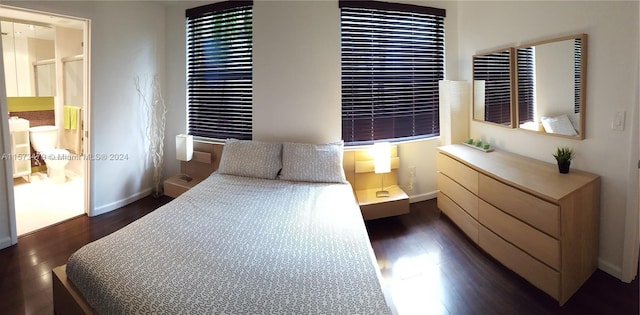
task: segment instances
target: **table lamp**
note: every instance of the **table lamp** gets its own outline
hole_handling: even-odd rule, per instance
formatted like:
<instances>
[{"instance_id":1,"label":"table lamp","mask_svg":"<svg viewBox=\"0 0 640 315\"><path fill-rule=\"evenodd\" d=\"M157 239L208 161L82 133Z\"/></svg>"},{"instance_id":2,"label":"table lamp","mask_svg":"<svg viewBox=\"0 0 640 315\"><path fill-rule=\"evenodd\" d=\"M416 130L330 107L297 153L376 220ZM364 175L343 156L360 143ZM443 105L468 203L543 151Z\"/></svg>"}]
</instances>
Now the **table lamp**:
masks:
<instances>
[{"instance_id":1,"label":"table lamp","mask_svg":"<svg viewBox=\"0 0 640 315\"><path fill-rule=\"evenodd\" d=\"M181 134L176 136L176 156L177 160L184 161L190 161L193 156L193 137L194 136L190 135ZM192 178L185 174L181 174L180 179L188 182L192 180Z\"/></svg>"}]
</instances>

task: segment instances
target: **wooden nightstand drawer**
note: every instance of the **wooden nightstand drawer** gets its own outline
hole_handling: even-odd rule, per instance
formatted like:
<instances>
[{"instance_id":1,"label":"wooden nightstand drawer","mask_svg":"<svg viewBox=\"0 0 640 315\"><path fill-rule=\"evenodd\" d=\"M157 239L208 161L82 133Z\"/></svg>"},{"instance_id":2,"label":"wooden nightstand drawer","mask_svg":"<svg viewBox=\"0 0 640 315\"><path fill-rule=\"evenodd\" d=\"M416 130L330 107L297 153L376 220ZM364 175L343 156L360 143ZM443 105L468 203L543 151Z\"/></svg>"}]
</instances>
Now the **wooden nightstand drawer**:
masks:
<instances>
[{"instance_id":1,"label":"wooden nightstand drawer","mask_svg":"<svg viewBox=\"0 0 640 315\"><path fill-rule=\"evenodd\" d=\"M179 175L175 175L164 181L163 187L164 189L164 194L171 197L177 197L202 181L202 179L191 179L190 181L186 181Z\"/></svg>"},{"instance_id":2,"label":"wooden nightstand drawer","mask_svg":"<svg viewBox=\"0 0 640 315\"><path fill-rule=\"evenodd\" d=\"M360 190L356 191L356 196L364 219L368 220L404 214L409 213L409 200L407 194L397 186L392 186L385 189L389 192L389 197L376 197L376 192L381 189L374 189Z\"/></svg>"}]
</instances>

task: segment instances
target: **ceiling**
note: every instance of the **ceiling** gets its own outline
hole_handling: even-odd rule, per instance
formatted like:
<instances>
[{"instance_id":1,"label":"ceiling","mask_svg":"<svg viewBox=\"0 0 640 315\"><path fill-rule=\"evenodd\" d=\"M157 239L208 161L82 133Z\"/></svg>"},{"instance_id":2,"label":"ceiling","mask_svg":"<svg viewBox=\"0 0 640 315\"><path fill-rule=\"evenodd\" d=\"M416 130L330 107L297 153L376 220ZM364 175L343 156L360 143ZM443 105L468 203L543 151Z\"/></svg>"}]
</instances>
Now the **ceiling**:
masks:
<instances>
[{"instance_id":1,"label":"ceiling","mask_svg":"<svg viewBox=\"0 0 640 315\"><path fill-rule=\"evenodd\" d=\"M55 35L55 27L62 27L83 30L84 20L60 16L40 13L31 11L21 10L0 6L0 29L3 35L8 34L12 34L17 37L26 37L53 40Z\"/></svg>"}]
</instances>

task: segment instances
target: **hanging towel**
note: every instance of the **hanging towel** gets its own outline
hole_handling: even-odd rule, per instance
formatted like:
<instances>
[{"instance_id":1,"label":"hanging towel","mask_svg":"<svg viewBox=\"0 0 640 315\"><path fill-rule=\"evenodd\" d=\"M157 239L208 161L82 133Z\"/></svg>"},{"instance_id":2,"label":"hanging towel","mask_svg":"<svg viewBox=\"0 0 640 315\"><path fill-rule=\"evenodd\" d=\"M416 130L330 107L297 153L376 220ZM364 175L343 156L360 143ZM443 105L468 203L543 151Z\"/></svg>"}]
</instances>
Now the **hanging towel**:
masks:
<instances>
[{"instance_id":1,"label":"hanging towel","mask_svg":"<svg viewBox=\"0 0 640 315\"><path fill-rule=\"evenodd\" d=\"M64 129L69 130L76 130L80 128L79 123L81 119L80 114L80 108L75 106L65 105L63 107L63 119Z\"/></svg>"},{"instance_id":2,"label":"hanging towel","mask_svg":"<svg viewBox=\"0 0 640 315\"><path fill-rule=\"evenodd\" d=\"M75 130L79 129L78 126L79 107L71 107L69 108L70 124L70 128L71 130Z\"/></svg>"},{"instance_id":3,"label":"hanging towel","mask_svg":"<svg viewBox=\"0 0 640 315\"><path fill-rule=\"evenodd\" d=\"M75 112L76 119L74 124L71 123L73 119L69 118L70 125L70 129L64 130L61 136L61 142L62 148L66 149L75 154L82 154L82 122L81 109L70 105L69 116L73 116Z\"/></svg>"},{"instance_id":4,"label":"hanging towel","mask_svg":"<svg viewBox=\"0 0 640 315\"><path fill-rule=\"evenodd\" d=\"M63 121L64 129L69 130L71 127L70 113L71 109L70 106L66 105L64 106L63 107Z\"/></svg>"}]
</instances>

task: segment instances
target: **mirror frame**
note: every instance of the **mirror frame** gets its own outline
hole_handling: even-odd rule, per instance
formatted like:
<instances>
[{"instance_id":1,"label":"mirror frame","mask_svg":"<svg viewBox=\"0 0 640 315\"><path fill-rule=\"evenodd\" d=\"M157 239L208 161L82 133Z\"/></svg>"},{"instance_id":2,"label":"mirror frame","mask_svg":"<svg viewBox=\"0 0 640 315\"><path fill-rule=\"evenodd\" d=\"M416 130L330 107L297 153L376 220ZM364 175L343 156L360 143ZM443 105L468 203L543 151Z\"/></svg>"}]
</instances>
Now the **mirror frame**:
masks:
<instances>
[{"instance_id":1,"label":"mirror frame","mask_svg":"<svg viewBox=\"0 0 640 315\"><path fill-rule=\"evenodd\" d=\"M511 46L506 48L498 49L482 53L479 53L472 56L472 100L472 113L471 111L472 120L475 121L501 127L513 129L517 126L516 115L516 110L517 106L516 99L517 95L515 89L517 86L514 84L516 79L515 72L516 59L515 58L515 49ZM508 125L484 120L477 119L475 114L476 106L475 98L476 94L475 77L475 61L478 57L490 55L496 53L501 53L503 52L509 52L509 77L510 85L509 83L510 91L510 124Z\"/></svg>"},{"instance_id":2,"label":"mirror frame","mask_svg":"<svg viewBox=\"0 0 640 315\"><path fill-rule=\"evenodd\" d=\"M586 127L585 129L586 101L587 73L587 51L588 49L587 34L583 33L566 36L553 38L545 40L529 43L514 47L514 63L513 67L515 70L514 78L512 81L512 88L514 93L515 101L513 102L514 106L511 110L515 112L514 128L525 131L539 134L572 139L581 140L585 139ZM517 54L517 49L525 48L552 43L559 42L573 39L581 39L580 88L580 93L579 112L580 110L579 125L580 129L578 135L572 136L541 131L532 130L524 128L520 128L519 115L519 100L518 77L518 73L517 69L518 65Z\"/></svg>"}]
</instances>

